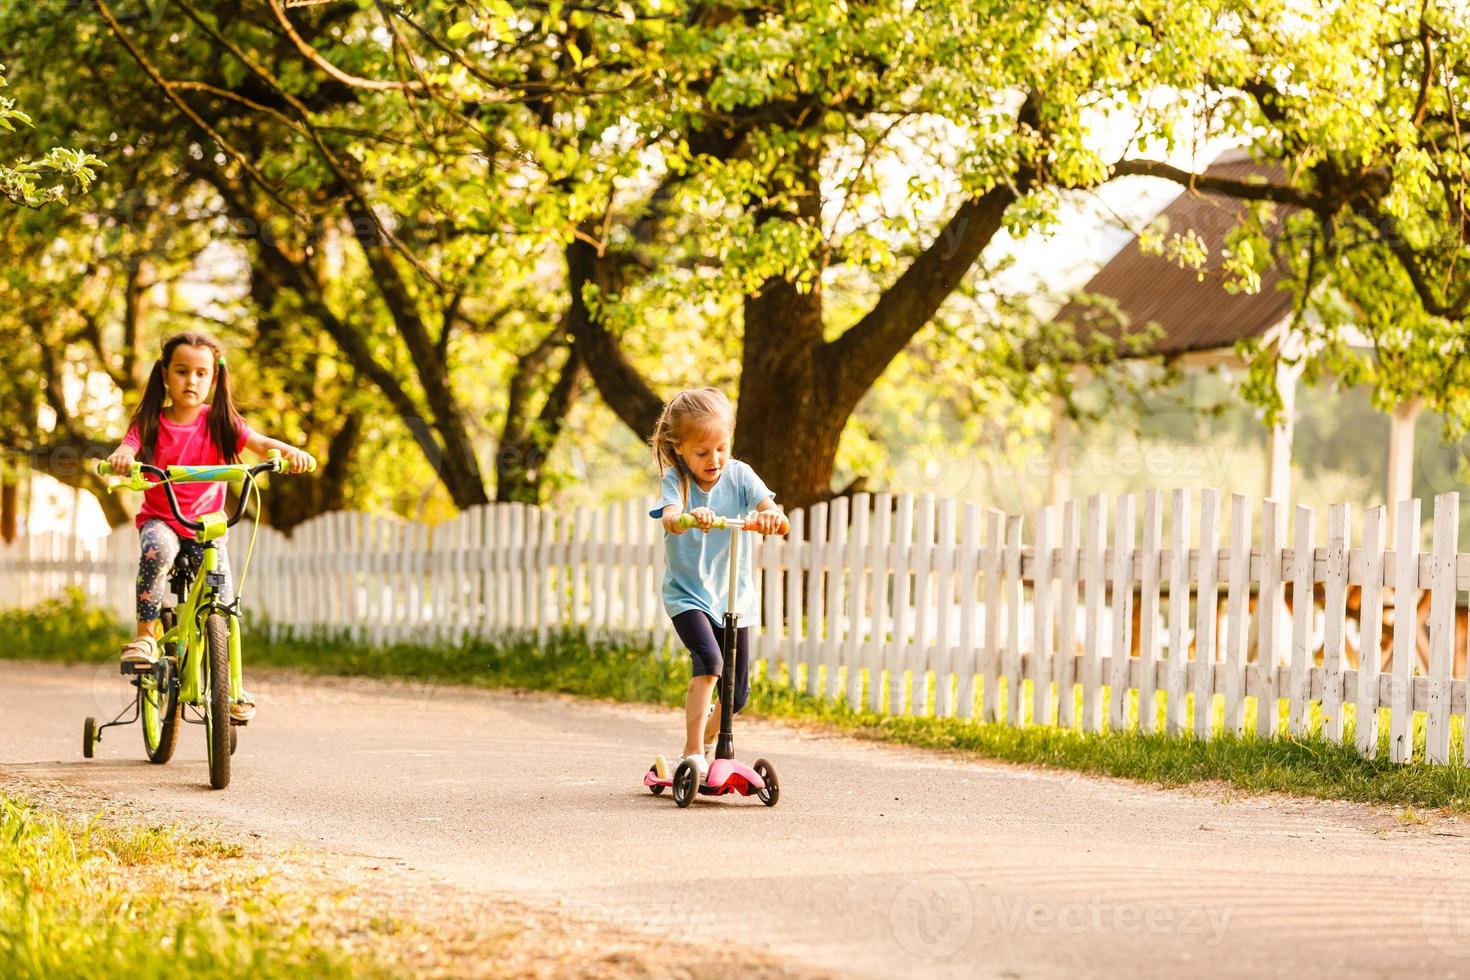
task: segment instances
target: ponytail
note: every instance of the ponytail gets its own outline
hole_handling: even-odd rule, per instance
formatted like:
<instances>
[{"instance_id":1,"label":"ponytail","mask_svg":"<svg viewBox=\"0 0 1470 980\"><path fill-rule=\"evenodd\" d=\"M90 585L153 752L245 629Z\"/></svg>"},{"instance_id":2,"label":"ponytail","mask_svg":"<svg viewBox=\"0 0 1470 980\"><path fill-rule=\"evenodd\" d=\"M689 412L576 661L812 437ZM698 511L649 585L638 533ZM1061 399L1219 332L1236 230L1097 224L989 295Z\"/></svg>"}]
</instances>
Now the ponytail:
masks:
<instances>
[{"instance_id":1,"label":"ponytail","mask_svg":"<svg viewBox=\"0 0 1470 980\"><path fill-rule=\"evenodd\" d=\"M242 421L233 401L227 367L223 357L216 348L217 357L215 387L207 423L211 437L228 464L239 461L239 434Z\"/></svg>"},{"instance_id":2,"label":"ponytail","mask_svg":"<svg viewBox=\"0 0 1470 980\"><path fill-rule=\"evenodd\" d=\"M136 429L139 441L138 461L152 463L160 418L166 393L164 380L165 358L156 361L149 375L142 398L129 423L129 430Z\"/></svg>"}]
</instances>

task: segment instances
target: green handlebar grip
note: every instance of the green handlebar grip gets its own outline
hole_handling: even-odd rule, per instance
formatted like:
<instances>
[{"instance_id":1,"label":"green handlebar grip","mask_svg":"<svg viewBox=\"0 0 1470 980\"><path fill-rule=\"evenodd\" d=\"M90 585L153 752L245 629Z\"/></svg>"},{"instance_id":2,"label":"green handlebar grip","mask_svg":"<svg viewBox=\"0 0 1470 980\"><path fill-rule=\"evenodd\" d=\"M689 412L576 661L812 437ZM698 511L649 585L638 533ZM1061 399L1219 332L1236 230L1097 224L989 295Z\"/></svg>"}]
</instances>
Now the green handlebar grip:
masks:
<instances>
[{"instance_id":1,"label":"green handlebar grip","mask_svg":"<svg viewBox=\"0 0 1470 980\"><path fill-rule=\"evenodd\" d=\"M679 515L676 522L681 528L686 530L699 527L697 520L690 514L684 513ZM711 525L712 528L724 528L726 524L725 518L721 517L717 517Z\"/></svg>"}]
</instances>

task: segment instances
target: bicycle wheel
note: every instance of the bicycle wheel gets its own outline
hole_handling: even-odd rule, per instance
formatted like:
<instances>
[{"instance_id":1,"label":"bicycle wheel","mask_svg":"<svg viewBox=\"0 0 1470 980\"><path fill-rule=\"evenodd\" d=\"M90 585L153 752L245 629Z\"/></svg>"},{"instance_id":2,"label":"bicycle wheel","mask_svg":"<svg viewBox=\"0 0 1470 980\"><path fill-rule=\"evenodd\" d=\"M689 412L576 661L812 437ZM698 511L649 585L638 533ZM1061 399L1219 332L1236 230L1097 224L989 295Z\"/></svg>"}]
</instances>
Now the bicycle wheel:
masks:
<instances>
[{"instance_id":1,"label":"bicycle wheel","mask_svg":"<svg viewBox=\"0 0 1470 980\"><path fill-rule=\"evenodd\" d=\"M162 656L160 663L162 669L139 677L139 713L147 757L151 763L164 764L170 760L175 750L179 730L180 710L173 660Z\"/></svg>"},{"instance_id":2,"label":"bicycle wheel","mask_svg":"<svg viewBox=\"0 0 1470 980\"><path fill-rule=\"evenodd\" d=\"M215 613L208 616L205 623L206 656L204 664L204 712L211 786L216 789L223 789L229 785L231 752L230 741L230 678L227 622L222 615Z\"/></svg>"},{"instance_id":3,"label":"bicycle wheel","mask_svg":"<svg viewBox=\"0 0 1470 980\"><path fill-rule=\"evenodd\" d=\"M163 670L139 677L139 713L147 757L151 763L164 764L170 760L175 750L180 721L176 667L176 661L165 653L160 646L159 660ZM176 625L175 610L165 606L160 613L160 626L165 634Z\"/></svg>"}]
</instances>

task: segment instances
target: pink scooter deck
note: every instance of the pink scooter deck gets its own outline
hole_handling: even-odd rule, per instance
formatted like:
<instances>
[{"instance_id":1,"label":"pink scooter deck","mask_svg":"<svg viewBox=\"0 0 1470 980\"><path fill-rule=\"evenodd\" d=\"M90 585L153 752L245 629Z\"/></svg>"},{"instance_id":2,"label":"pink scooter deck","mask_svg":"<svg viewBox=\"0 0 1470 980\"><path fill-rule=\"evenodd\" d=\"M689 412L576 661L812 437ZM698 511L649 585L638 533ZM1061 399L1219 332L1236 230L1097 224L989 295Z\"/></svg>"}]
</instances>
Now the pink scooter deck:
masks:
<instances>
[{"instance_id":1,"label":"pink scooter deck","mask_svg":"<svg viewBox=\"0 0 1470 980\"><path fill-rule=\"evenodd\" d=\"M733 793L750 796L766 788L765 783L755 770L744 764L734 760L718 759L711 763L707 781L699 785L699 792L704 795L725 795ZM644 774L643 785L651 787L657 786L670 787L674 784L672 779L660 780L651 769Z\"/></svg>"}]
</instances>

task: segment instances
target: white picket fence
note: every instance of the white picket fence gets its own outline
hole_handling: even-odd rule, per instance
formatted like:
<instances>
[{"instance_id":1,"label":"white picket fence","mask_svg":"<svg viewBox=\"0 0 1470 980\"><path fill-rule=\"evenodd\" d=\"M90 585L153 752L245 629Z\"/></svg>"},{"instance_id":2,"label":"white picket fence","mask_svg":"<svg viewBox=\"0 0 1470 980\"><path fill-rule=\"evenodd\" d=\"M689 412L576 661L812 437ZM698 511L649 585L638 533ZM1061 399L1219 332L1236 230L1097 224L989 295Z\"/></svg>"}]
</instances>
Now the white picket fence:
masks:
<instances>
[{"instance_id":1,"label":"white picket fence","mask_svg":"<svg viewBox=\"0 0 1470 980\"><path fill-rule=\"evenodd\" d=\"M1141 527L1134 497L1094 498L1037 513L1025 543L1023 518L944 498L860 494L794 512L790 537L752 540L762 614L752 649L768 672L808 691L891 714L970 716L1012 724L1051 724L1093 731L1130 725L1204 737L1253 729L1265 737L1314 728L1340 742L1350 705L1360 753L1375 755L1386 723L1389 759L1405 763L1415 756L1415 712L1422 712L1423 760L1451 762L1451 718L1466 713L1467 631L1458 596L1470 586L1470 554L1458 553L1458 494L1435 499L1432 549L1420 553L1420 502L1403 501L1396 516L1397 550L1388 550L1384 507L1365 511L1360 547L1352 547L1350 506L1329 508L1325 548L1319 547L1313 510L1298 506L1289 548L1286 508L1265 500L1258 534L1249 498L1232 497L1226 534L1217 490L1143 493ZM258 629L337 632L371 643L536 636L567 629L666 645L672 630L661 608L662 534L644 500L564 513L513 504L478 507L436 527L353 511L322 515L298 527L291 538L262 527L244 588L247 614ZM0 550L0 602L28 605L73 587L130 620L138 549L135 531L124 527L100 542L41 535ZM252 529L245 523L231 532L230 552L238 577ZM1286 585L1295 597L1317 594L1321 602L1286 601ZM1427 591L1427 631L1416 613Z\"/></svg>"}]
</instances>

